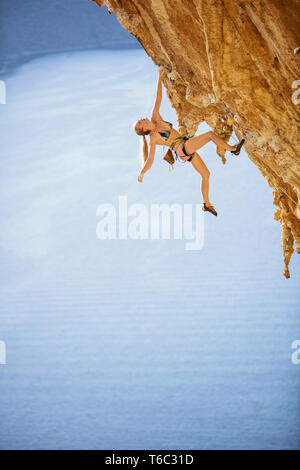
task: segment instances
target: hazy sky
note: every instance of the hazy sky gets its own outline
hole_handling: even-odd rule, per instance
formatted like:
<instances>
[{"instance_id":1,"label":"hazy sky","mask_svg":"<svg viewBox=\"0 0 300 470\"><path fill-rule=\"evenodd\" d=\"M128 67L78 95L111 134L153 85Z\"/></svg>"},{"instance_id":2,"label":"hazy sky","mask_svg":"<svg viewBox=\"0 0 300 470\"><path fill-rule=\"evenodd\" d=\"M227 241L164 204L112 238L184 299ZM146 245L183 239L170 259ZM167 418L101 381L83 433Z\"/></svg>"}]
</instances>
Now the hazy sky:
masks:
<instances>
[{"instance_id":1,"label":"hazy sky","mask_svg":"<svg viewBox=\"0 0 300 470\"><path fill-rule=\"evenodd\" d=\"M94 48L137 48L141 47L137 40L124 29L118 22L115 14L109 14L106 7L99 8L96 4L88 0L52 0L48 2L41 0L0 0L0 60L8 61L46 52L55 52L67 50L78 50Z\"/></svg>"}]
</instances>

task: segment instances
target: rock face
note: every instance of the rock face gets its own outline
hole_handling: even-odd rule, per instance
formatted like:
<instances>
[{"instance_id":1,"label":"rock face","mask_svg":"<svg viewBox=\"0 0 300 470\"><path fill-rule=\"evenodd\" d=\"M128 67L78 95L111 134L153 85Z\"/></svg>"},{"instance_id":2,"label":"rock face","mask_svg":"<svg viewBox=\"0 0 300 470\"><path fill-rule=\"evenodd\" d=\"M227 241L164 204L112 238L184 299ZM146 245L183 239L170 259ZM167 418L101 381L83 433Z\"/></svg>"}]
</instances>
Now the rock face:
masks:
<instances>
[{"instance_id":1,"label":"rock face","mask_svg":"<svg viewBox=\"0 0 300 470\"><path fill-rule=\"evenodd\" d=\"M164 65L168 71L163 78L169 100L176 111L180 132L194 133L201 122L205 121L218 134L228 141L234 129L238 138L245 137L246 143L244 147L248 155L273 189L273 202L277 207L274 218L282 224L282 245L284 260L284 276L289 277L288 265L293 251L300 253L300 148L299 140L300 108L300 54L296 54L296 48L300 46L299 0L142 0L93 0L100 6L106 6L110 13L115 13L120 24L136 37L156 65ZM218 148L218 154L225 164L224 150Z\"/></svg>"}]
</instances>

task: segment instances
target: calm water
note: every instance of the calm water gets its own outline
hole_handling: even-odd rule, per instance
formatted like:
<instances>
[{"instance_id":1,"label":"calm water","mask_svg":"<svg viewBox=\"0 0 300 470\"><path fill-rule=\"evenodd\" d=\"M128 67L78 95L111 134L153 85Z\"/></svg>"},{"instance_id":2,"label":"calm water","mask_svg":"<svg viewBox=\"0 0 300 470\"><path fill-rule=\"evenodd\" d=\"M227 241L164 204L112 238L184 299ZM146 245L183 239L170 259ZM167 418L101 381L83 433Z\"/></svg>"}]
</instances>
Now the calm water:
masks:
<instances>
[{"instance_id":1,"label":"calm water","mask_svg":"<svg viewBox=\"0 0 300 470\"><path fill-rule=\"evenodd\" d=\"M291 343L300 337L299 258L294 254L291 263L291 280L283 278L280 227L273 219L272 191L245 153L229 159L224 167L211 143L199 152L211 172L211 199L219 213L218 218L206 213L204 219L204 247L197 251L186 251L184 240L99 240L96 235L97 206L110 202L117 208L119 195L128 196L128 204L143 203L148 209L151 203L202 203L198 175L189 164L176 163L173 173L162 160L163 148L158 149L154 165L144 178L143 184L137 184L139 139L132 131L132 124L137 118L150 115L155 94L157 71L142 50L65 53L37 59L22 66L6 80L7 104L1 107L1 266L2 270L0 339L6 342L7 365L0 365L0 448L8 449L295 449L300 447L300 367L291 362ZM177 127L176 115L163 92L162 116ZM202 124L199 133L209 128Z\"/></svg>"}]
</instances>

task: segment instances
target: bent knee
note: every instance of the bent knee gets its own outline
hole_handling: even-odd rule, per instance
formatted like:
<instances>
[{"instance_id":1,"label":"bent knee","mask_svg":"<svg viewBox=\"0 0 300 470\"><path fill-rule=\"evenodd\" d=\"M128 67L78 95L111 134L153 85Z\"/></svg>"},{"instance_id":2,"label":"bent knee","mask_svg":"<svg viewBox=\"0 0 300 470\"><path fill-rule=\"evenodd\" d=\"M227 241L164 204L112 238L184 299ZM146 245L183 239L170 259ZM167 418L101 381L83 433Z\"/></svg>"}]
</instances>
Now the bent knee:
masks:
<instances>
[{"instance_id":1,"label":"bent knee","mask_svg":"<svg viewBox=\"0 0 300 470\"><path fill-rule=\"evenodd\" d=\"M202 178L202 179L207 180L209 179L210 175L210 171L208 169L204 168L198 168L197 170L200 174Z\"/></svg>"},{"instance_id":2,"label":"bent knee","mask_svg":"<svg viewBox=\"0 0 300 470\"><path fill-rule=\"evenodd\" d=\"M210 173L210 172L202 160L200 156L197 152L194 152L194 157L191 161L191 162L194 167L200 174L203 179L209 179Z\"/></svg>"}]
</instances>

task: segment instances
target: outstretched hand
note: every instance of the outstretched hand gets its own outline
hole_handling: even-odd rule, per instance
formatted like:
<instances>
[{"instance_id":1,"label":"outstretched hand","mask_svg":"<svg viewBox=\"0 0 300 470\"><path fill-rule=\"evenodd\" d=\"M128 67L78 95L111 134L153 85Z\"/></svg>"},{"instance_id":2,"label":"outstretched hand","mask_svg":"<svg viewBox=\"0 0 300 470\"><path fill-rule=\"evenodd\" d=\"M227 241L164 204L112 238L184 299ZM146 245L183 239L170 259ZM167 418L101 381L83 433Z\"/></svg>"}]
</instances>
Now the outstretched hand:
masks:
<instances>
[{"instance_id":1,"label":"outstretched hand","mask_svg":"<svg viewBox=\"0 0 300 470\"><path fill-rule=\"evenodd\" d=\"M138 178L138 182L142 183L143 181L143 176L145 175L139 174Z\"/></svg>"}]
</instances>

